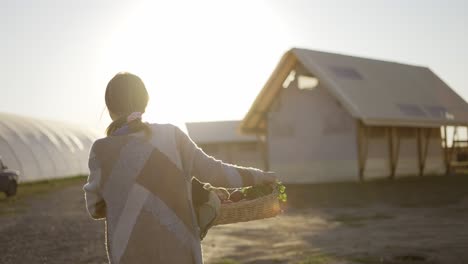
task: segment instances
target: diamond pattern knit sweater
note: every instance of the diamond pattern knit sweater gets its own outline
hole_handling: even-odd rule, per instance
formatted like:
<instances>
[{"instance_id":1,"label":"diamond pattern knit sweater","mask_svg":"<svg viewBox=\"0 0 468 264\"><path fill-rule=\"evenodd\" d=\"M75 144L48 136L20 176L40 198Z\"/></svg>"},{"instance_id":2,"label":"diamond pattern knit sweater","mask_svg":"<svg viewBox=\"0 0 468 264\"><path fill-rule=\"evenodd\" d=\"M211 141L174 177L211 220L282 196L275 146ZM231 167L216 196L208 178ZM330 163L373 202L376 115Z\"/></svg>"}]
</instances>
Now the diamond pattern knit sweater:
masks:
<instances>
[{"instance_id":1,"label":"diamond pattern knit sweater","mask_svg":"<svg viewBox=\"0 0 468 264\"><path fill-rule=\"evenodd\" d=\"M191 183L192 176L218 187L240 187L253 185L261 180L269 172L227 164L207 155L181 130L171 124L151 124L152 136L148 141L142 132L127 135L111 136L98 140L93 144L89 159L90 176L84 187L87 208L93 219L106 219L106 244L109 261L116 264L175 263L179 264L190 263L203 264L199 230L192 204Z\"/></svg>"}]
</instances>

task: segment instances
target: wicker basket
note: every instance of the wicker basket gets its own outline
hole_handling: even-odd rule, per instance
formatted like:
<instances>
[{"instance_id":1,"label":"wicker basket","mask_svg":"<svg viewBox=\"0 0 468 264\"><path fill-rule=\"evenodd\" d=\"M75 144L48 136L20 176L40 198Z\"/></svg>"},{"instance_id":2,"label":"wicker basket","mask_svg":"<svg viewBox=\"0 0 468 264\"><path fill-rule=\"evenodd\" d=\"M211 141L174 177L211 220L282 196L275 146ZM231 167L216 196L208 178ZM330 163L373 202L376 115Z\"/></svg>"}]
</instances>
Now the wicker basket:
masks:
<instances>
[{"instance_id":1,"label":"wicker basket","mask_svg":"<svg viewBox=\"0 0 468 264\"><path fill-rule=\"evenodd\" d=\"M256 220L277 216L281 212L280 203L278 199L279 192L275 186L271 194L266 195L252 200L245 200L237 202L221 204L220 212L213 225L219 225Z\"/></svg>"}]
</instances>

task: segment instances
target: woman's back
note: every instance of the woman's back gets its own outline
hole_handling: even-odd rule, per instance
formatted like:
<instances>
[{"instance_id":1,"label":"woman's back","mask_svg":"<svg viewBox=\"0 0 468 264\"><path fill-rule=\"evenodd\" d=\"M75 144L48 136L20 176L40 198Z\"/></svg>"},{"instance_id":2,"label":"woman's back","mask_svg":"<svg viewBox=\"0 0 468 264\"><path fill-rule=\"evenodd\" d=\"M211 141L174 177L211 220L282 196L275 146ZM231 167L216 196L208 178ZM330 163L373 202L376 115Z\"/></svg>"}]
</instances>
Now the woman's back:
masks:
<instances>
[{"instance_id":1,"label":"woman's back","mask_svg":"<svg viewBox=\"0 0 468 264\"><path fill-rule=\"evenodd\" d=\"M226 164L207 155L184 133L173 125L150 124L142 122L142 115L145 111L149 98L145 85L138 76L128 73L118 73L108 84L105 95L106 106L113 121L107 129L107 137L95 142L91 150L89 162L90 174L87 182L84 187L87 208L93 219L106 219L106 237L109 260L113 263L175 263L179 264L202 263L202 258L199 229L192 203L192 176L218 187L237 187L248 186L263 182L270 182L277 178L273 175L251 168L247 168Z\"/></svg>"},{"instance_id":2,"label":"woman's back","mask_svg":"<svg viewBox=\"0 0 468 264\"><path fill-rule=\"evenodd\" d=\"M190 177L184 172L176 141L176 128L171 125L152 124L152 138L148 141L142 133L108 137L97 141L93 146L90 162L91 172L97 174L95 178L99 180L98 187L105 205L105 212L94 212L105 214L107 227L107 244L109 256L112 263L155 263L150 260L158 260L162 263L201 263L201 252L196 223L193 213L190 196Z\"/></svg>"}]
</instances>

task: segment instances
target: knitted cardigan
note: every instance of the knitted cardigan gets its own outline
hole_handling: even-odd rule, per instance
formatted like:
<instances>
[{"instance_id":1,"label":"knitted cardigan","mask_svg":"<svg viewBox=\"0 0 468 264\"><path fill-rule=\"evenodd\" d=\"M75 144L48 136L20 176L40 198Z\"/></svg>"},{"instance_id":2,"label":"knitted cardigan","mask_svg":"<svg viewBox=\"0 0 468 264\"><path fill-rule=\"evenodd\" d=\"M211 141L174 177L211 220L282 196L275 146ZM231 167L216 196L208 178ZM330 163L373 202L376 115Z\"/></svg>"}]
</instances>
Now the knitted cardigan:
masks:
<instances>
[{"instance_id":1,"label":"knitted cardigan","mask_svg":"<svg viewBox=\"0 0 468 264\"><path fill-rule=\"evenodd\" d=\"M142 132L117 136L110 136L96 141L92 146L89 159L90 176L84 187L87 209L93 219L106 219L106 244L109 261L116 264L173 263L181 264L188 263L203 264L199 230L192 203L191 182L192 176L218 187L237 187L250 186L258 183L267 172L252 168L248 168L227 164L205 154L184 132L171 124L151 124L152 136L148 141Z\"/></svg>"}]
</instances>

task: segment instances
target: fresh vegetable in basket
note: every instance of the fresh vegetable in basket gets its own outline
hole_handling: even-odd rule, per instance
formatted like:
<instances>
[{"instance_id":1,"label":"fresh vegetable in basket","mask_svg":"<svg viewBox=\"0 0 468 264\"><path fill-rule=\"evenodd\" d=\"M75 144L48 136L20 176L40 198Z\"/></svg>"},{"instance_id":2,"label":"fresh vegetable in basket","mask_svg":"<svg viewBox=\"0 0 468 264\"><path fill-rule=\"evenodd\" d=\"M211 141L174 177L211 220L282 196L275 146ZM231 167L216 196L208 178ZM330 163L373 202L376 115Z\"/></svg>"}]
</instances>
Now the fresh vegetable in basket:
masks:
<instances>
[{"instance_id":1,"label":"fresh vegetable in basket","mask_svg":"<svg viewBox=\"0 0 468 264\"><path fill-rule=\"evenodd\" d=\"M272 186L268 185L255 185L257 186L246 187L242 188L241 191L244 195L246 199L251 200L261 197L271 194L273 190Z\"/></svg>"},{"instance_id":2,"label":"fresh vegetable in basket","mask_svg":"<svg viewBox=\"0 0 468 264\"><path fill-rule=\"evenodd\" d=\"M276 188L278 188L279 196L278 194L278 199L282 202L286 202L287 200L286 187L280 182L278 182Z\"/></svg>"},{"instance_id":3,"label":"fresh vegetable in basket","mask_svg":"<svg viewBox=\"0 0 468 264\"><path fill-rule=\"evenodd\" d=\"M245 196L243 192L239 190L236 190L231 193L230 192L229 200L233 202L236 202L240 201L245 198Z\"/></svg>"},{"instance_id":4,"label":"fresh vegetable in basket","mask_svg":"<svg viewBox=\"0 0 468 264\"><path fill-rule=\"evenodd\" d=\"M285 186L281 182L277 182L276 185L260 185L245 187L241 188L231 189L228 196L222 195L218 192L216 192L222 203L226 203L237 202L244 200L252 200L269 195L273 192L273 188L276 188L278 192L278 199L282 202L287 202L287 195L285 191ZM218 189L223 189L223 191L228 192L223 187Z\"/></svg>"}]
</instances>

